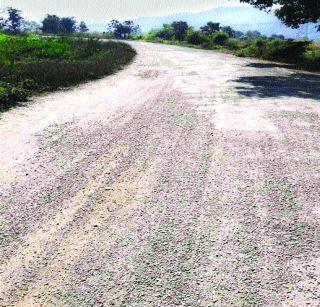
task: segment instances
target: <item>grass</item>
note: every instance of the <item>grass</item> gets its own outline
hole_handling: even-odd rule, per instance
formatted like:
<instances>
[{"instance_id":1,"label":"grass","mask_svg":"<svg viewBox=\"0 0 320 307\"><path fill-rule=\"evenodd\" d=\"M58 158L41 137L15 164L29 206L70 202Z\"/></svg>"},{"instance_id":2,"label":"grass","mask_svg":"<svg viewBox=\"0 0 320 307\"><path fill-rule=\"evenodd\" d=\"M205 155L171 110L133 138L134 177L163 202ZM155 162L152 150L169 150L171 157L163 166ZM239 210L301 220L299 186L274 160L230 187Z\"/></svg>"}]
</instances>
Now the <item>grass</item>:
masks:
<instances>
[{"instance_id":1,"label":"grass","mask_svg":"<svg viewBox=\"0 0 320 307\"><path fill-rule=\"evenodd\" d=\"M313 122L317 120L318 119L318 115L316 113L308 112L299 112L287 111L283 111L274 114L270 117L277 119L279 119L292 120L290 121L297 120L301 120L309 122Z\"/></svg>"},{"instance_id":2,"label":"grass","mask_svg":"<svg viewBox=\"0 0 320 307\"><path fill-rule=\"evenodd\" d=\"M293 185L286 180L275 180L271 179L264 182L260 190L261 194L266 194L272 192L278 192L280 197L281 201L288 206L290 207L288 208L294 210L299 207L299 203L294 191Z\"/></svg>"},{"instance_id":3,"label":"grass","mask_svg":"<svg viewBox=\"0 0 320 307\"><path fill-rule=\"evenodd\" d=\"M48 150L53 148L57 145L59 144L63 146L63 147L67 147L71 146L72 142L70 138L62 133L62 132L57 124L53 124L46 129L43 137L42 146L43 149L48 149Z\"/></svg>"},{"instance_id":4,"label":"grass","mask_svg":"<svg viewBox=\"0 0 320 307\"><path fill-rule=\"evenodd\" d=\"M197 123L197 119L195 114L187 114L173 113L169 115L172 116L174 123L178 126L184 128L190 128L190 129L195 127Z\"/></svg>"},{"instance_id":5,"label":"grass","mask_svg":"<svg viewBox=\"0 0 320 307\"><path fill-rule=\"evenodd\" d=\"M61 189L62 188L58 187L53 189L48 193L44 194L41 198L41 203L44 204L48 204L54 201L56 197L58 197L60 195Z\"/></svg>"},{"instance_id":6,"label":"grass","mask_svg":"<svg viewBox=\"0 0 320 307\"><path fill-rule=\"evenodd\" d=\"M0 202L0 212L5 209L7 208L7 204Z\"/></svg>"},{"instance_id":7,"label":"grass","mask_svg":"<svg viewBox=\"0 0 320 307\"><path fill-rule=\"evenodd\" d=\"M31 95L38 92L57 89L61 87L66 87L114 73L131 62L136 53L132 47L125 43L109 41L102 41L93 38L87 39L59 37L61 38L42 38L38 36L13 36L0 34L0 113L19 103L26 100Z\"/></svg>"}]
</instances>

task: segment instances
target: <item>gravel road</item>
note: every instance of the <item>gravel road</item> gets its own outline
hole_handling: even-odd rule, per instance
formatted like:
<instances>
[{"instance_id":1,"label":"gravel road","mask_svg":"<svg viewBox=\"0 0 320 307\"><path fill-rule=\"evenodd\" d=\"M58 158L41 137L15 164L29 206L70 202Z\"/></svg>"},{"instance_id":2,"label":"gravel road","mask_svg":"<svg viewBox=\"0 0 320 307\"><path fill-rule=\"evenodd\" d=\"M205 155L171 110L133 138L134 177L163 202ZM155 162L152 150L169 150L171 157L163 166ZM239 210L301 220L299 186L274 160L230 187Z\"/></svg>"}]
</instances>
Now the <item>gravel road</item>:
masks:
<instances>
[{"instance_id":1,"label":"gravel road","mask_svg":"<svg viewBox=\"0 0 320 307\"><path fill-rule=\"evenodd\" d=\"M145 43L131 43L139 51L134 63L115 75L70 89L35 97L27 106L15 108L1 116L0 125L0 306L294 306L320 306L320 79L318 75L294 71L280 65L208 51Z\"/></svg>"}]
</instances>

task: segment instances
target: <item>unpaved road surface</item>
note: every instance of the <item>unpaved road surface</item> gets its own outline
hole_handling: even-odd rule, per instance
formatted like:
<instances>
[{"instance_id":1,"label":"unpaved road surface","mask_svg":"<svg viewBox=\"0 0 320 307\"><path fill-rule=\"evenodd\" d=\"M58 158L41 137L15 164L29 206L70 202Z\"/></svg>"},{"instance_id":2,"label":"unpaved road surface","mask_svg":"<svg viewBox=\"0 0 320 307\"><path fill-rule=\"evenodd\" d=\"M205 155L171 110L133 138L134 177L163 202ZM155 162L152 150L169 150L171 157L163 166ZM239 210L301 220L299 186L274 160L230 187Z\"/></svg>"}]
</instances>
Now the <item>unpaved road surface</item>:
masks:
<instances>
[{"instance_id":1,"label":"unpaved road surface","mask_svg":"<svg viewBox=\"0 0 320 307\"><path fill-rule=\"evenodd\" d=\"M152 44L133 43L139 53L134 63L116 75L82 85L76 88L36 97L30 106L14 109L2 115L0 122L0 224L0 306L303 306L319 306L320 286L319 220L320 214L320 76L295 72L276 65L207 51Z\"/></svg>"}]
</instances>

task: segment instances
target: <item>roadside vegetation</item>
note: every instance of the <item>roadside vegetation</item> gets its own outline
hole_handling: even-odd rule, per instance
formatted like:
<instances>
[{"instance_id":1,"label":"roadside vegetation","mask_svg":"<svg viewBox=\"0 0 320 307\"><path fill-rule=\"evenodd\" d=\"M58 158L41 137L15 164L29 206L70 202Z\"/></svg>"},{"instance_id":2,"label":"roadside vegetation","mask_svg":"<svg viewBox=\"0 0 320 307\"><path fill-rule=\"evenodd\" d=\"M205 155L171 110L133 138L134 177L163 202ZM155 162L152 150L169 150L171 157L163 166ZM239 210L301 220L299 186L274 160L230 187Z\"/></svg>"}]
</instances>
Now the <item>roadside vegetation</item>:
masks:
<instances>
[{"instance_id":1,"label":"roadside vegetation","mask_svg":"<svg viewBox=\"0 0 320 307\"><path fill-rule=\"evenodd\" d=\"M117 42L102 42L96 39L87 39L55 38L44 39L38 36L14 36L2 34L0 37L0 55L1 59L0 68L0 110L3 110L14 105L18 102L24 101L31 95L37 92L46 91L77 84L84 81L98 78L115 72L131 61L135 55L135 51L128 44Z\"/></svg>"},{"instance_id":2,"label":"roadside vegetation","mask_svg":"<svg viewBox=\"0 0 320 307\"><path fill-rule=\"evenodd\" d=\"M171 24L164 24L162 28L151 31L143 35L139 35L131 36L135 39L151 42L178 45L213 50L218 50L228 52L241 57L252 57L266 60L283 62L290 64L294 64L297 68L320 71L320 45L316 43L308 41L306 38L299 41L286 39L280 35L274 35L271 37L264 36L257 31L251 31L244 33L235 30L228 26L221 27L219 23L209 22L198 30L191 27L184 21L178 21Z\"/></svg>"},{"instance_id":3,"label":"roadside vegetation","mask_svg":"<svg viewBox=\"0 0 320 307\"><path fill-rule=\"evenodd\" d=\"M92 33L84 21L77 22L74 17L63 17L47 14L40 24L23 18L20 11L14 8L7 8L5 18L0 18L0 112L26 99L34 93L65 87L113 73L131 61L135 55L135 51L128 45L124 43L106 41L106 39L132 39L159 43L172 44L228 52L241 57L251 57L291 64L298 68L316 71L320 71L320 44L312 42L305 38L299 41L285 39L283 35L263 36L257 31L250 31L243 33L228 26L221 27L219 23L209 22L199 29L195 29L183 21L176 21L171 24L164 24L162 28L142 34L138 26L131 20L121 22L113 19L103 33ZM290 3L285 0L239 0L251 4L263 9L268 9L273 4L278 4L277 15L288 26L295 27L308 22L319 23L319 7L314 1L300 0ZM311 9L305 10L302 4Z\"/></svg>"},{"instance_id":4,"label":"roadside vegetation","mask_svg":"<svg viewBox=\"0 0 320 307\"><path fill-rule=\"evenodd\" d=\"M115 72L132 61L136 53L132 47L125 43L109 41L103 41L93 38L84 38L63 36L43 37L33 34L21 33L20 26L12 28L6 26L2 34L0 34L0 112L4 111L20 102L26 101L30 95L44 91L54 90L61 87L65 87L101 77ZM84 28L84 24L80 23L80 27ZM6 22L7 25L18 23L12 23ZM65 26L64 33L68 26Z\"/></svg>"}]
</instances>

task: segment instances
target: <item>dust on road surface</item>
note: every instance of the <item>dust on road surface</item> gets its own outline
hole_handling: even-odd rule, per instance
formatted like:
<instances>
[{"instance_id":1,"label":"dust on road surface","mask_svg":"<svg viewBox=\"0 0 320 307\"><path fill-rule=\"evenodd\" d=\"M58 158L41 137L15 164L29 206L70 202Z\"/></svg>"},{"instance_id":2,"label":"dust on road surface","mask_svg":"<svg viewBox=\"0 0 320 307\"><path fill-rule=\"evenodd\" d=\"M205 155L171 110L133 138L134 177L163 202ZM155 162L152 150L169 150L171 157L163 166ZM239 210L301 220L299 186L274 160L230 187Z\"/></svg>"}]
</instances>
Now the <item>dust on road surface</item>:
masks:
<instances>
[{"instance_id":1,"label":"dust on road surface","mask_svg":"<svg viewBox=\"0 0 320 307\"><path fill-rule=\"evenodd\" d=\"M320 206L320 76L295 72L276 65L207 51L143 43L133 43L139 53L133 64L115 75L68 90L39 96L30 106L14 109L2 115L0 122L0 306L319 306L320 291L319 228Z\"/></svg>"}]
</instances>

